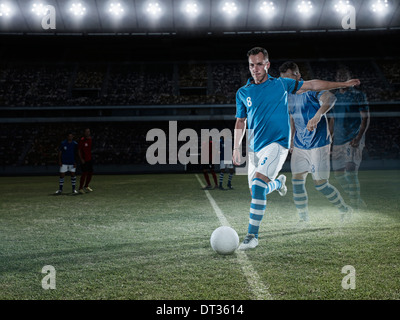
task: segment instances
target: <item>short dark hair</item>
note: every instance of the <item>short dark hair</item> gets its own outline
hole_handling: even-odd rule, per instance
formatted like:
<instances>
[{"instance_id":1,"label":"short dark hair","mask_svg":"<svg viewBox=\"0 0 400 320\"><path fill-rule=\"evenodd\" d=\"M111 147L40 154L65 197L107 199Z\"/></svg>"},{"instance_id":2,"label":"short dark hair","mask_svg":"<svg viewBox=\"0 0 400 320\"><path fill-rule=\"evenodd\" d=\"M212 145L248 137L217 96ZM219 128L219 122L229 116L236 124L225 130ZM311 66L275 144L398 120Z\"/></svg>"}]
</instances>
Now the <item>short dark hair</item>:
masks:
<instances>
[{"instance_id":1,"label":"short dark hair","mask_svg":"<svg viewBox=\"0 0 400 320\"><path fill-rule=\"evenodd\" d=\"M262 53L264 56L265 60L269 60L269 55L266 49L261 47L255 47L251 49L247 52L247 57L251 56L252 55L256 55L260 53Z\"/></svg>"},{"instance_id":2,"label":"short dark hair","mask_svg":"<svg viewBox=\"0 0 400 320\"><path fill-rule=\"evenodd\" d=\"M289 69L293 71L298 70L299 70L299 68L297 64L295 62L291 61L285 61L279 68L279 72L282 73L286 73Z\"/></svg>"}]
</instances>

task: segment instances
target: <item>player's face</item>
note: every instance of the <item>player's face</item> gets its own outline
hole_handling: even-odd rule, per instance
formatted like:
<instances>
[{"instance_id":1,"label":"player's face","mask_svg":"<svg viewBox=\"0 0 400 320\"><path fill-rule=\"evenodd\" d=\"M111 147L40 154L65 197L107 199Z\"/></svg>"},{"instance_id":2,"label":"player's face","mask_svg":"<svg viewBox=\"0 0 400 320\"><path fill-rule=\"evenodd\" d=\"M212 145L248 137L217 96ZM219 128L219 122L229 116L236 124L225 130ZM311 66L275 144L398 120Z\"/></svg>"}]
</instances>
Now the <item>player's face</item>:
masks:
<instances>
[{"instance_id":1,"label":"player's face","mask_svg":"<svg viewBox=\"0 0 400 320\"><path fill-rule=\"evenodd\" d=\"M72 141L74 136L72 134L68 134L67 139L67 141L71 142Z\"/></svg>"},{"instance_id":2,"label":"player's face","mask_svg":"<svg viewBox=\"0 0 400 320\"><path fill-rule=\"evenodd\" d=\"M301 75L298 69L294 70L288 69L285 73L281 73L281 77L287 78L291 78L291 79L299 81L301 79Z\"/></svg>"},{"instance_id":3,"label":"player's face","mask_svg":"<svg viewBox=\"0 0 400 320\"><path fill-rule=\"evenodd\" d=\"M263 82L267 80L267 75L270 64L268 60L266 60L264 56L261 52L256 55L250 55L249 58L249 69L252 76L256 84L258 84Z\"/></svg>"},{"instance_id":4,"label":"player's face","mask_svg":"<svg viewBox=\"0 0 400 320\"><path fill-rule=\"evenodd\" d=\"M86 138L90 137L90 129L86 129L84 133L84 134Z\"/></svg>"}]
</instances>

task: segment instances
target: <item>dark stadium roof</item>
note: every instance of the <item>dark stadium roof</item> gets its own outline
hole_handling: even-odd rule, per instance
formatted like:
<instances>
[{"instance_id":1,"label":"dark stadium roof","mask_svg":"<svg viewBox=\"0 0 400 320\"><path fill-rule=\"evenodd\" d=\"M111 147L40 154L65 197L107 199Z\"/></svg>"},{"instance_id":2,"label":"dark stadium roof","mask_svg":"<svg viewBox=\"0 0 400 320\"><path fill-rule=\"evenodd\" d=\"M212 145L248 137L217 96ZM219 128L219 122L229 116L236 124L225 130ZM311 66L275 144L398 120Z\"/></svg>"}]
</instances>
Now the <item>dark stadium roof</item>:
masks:
<instances>
[{"instance_id":1,"label":"dark stadium roof","mask_svg":"<svg viewBox=\"0 0 400 320\"><path fill-rule=\"evenodd\" d=\"M116 21L110 18L105 9L110 0L79 0L86 6L87 14L79 21L72 18L68 11L72 1L58 0L48 0L36 1L45 4L54 6L56 10L56 29L44 30L41 26L41 18L32 14L31 9L34 1L18 0L9 2L15 13L9 17L0 17L0 33L20 33L24 34L37 33L61 34L66 33L87 34L126 33L136 35L158 33L174 34L179 33L207 33L211 32L228 33L299 32L311 32L344 31L341 25L342 15L333 10L334 0L313 0L314 14L309 18L305 18L296 11L298 1L292 0L274 0L277 14L269 20L262 17L258 11L260 0L245 0L235 1L238 5L238 14L233 20L229 21L220 13L220 5L227 0L203 0L198 2L202 7L201 13L194 21L187 18L180 10L183 0L158 0L164 11L164 15L157 21L153 21L144 14L143 10L148 0L118 0L125 8L125 14L120 20ZM384 30L400 29L400 0L389 0L390 8L385 16L380 17L371 11L372 0L351 0L356 10L356 30L361 31L373 29Z\"/></svg>"}]
</instances>

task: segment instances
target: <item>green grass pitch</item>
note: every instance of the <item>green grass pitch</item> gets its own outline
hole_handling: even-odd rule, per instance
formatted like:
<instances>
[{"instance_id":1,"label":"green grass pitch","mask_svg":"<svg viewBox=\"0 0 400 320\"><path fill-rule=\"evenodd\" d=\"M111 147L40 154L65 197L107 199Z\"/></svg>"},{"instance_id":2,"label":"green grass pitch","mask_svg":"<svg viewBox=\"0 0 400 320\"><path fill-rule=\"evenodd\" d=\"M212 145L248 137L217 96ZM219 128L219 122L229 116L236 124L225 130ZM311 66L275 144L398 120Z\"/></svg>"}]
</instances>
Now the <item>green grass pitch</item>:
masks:
<instances>
[{"instance_id":1,"label":"green grass pitch","mask_svg":"<svg viewBox=\"0 0 400 320\"><path fill-rule=\"evenodd\" d=\"M93 193L74 196L70 195L70 177L65 178L65 194L60 196L50 195L57 189L58 177L0 177L0 299L160 299L220 300L255 299L254 291L242 267L238 262L238 255L221 256L212 251L209 241L212 231L220 225L214 210L194 174L156 175L93 176ZM259 247L246 253L247 261L273 299L400 299L400 220L399 199L400 171L365 171L359 173L363 197L368 205L368 209L356 213L350 223L340 224L337 212L324 197L315 190L309 176L307 184L309 198L311 225L307 228L299 228L292 198L291 176L288 172L288 194L282 198L276 192L268 196L267 211L261 226ZM235 189L226 191L213 190L209 192L231 225L236 230L242 240L247 230L250 199L246 176L235 176L233 182ZM56 290L43 290L42 285L42 267L52 265L56 271ZM346 264L354 267L356 288L346 290L341 286L344 275L341 271ZM332 176L331 183L339 186Z\"/></svg>"}]
</instances>

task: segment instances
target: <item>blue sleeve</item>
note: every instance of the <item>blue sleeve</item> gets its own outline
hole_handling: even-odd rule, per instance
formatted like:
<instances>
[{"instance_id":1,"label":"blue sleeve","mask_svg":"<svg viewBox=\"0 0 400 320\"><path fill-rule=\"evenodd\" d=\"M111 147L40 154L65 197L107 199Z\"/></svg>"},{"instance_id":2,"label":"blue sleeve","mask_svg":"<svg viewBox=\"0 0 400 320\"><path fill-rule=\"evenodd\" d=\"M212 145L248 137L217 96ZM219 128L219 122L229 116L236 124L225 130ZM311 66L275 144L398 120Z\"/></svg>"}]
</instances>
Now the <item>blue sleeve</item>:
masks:
<instances>
[{"instance_id":1,"label":"blue sleeve","mask_svg":"<svg viewBox=\"0 0 400 320\"><path fill-rule=\"evenodd\" d=\"M303 80L297 81L290 78L280 78L282 81L287 92L293 94L294 94L300 89L304 82Z\"/></svg>"},{"instance_id":2,"label":"blue sleeve","mask_svg":"<svg viewBox=\"0 0 400 320\"><path fill-rule=\"evenodd\" d=\"M240 90L238 90L236 94L236 118L246 118L247 116L247 110L245 105L244 105L242 100L240 96Z\"/></svg>"}]
</instances>

